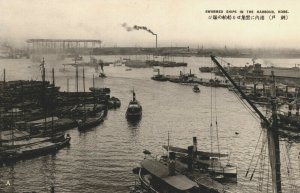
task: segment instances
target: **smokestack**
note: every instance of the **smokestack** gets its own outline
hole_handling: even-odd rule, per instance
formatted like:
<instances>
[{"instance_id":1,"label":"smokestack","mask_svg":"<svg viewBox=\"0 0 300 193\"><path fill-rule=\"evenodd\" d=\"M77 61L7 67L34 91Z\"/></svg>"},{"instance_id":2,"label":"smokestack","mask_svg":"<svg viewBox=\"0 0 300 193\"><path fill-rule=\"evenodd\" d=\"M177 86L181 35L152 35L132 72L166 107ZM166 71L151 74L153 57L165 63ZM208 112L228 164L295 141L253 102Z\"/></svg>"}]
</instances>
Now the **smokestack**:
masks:
<instances>
[{"instance_id":1,"label":"smokestack","mask_svg":"<svg viewBox=\"0 0 300 193\"><path fill-rule=\"evenodd\" d=\"M69 79L67 77L67 92L69 92Z\"/></svg>"},{"instance_id":2,"label":"smokestack","mask_svg":"<svg viewBox=\"0 0 300 193\"><path fill-rule=\"evenodd\" d=\"M3 74L3 79L5 85L6 82L6 71L4 67Z\"/></svg>"},{"instance_id":3,"label":"smokestack","mask_svg":"<svg viewBox=\"0 0 300 193\"><path fill-rule=\"evenodd\" d=\"M156 40L156 50L157 48L157 34L155 34Z\"/></svg>"},{"instance_id":4,"label":"smokestack","mask_svg":"<svg viewBox=\"0 0 300 193\"><path fill-rule=\"evenodd\" d=\"M191 171L193 170L193 152L194 146L188 146L188 170Z\"/></svg>"},{"instance_id":5,"label":"smokestack","mask_svg":"<svg viewBox=\"0 0 300 193\"><path fill-rule=\"evenodd\" d=\"M176 157L175 152L169 152L169 176L174 176L175 174L175 155Z\"/></svg>"},{"instance_id":6,"label":"smokestack","mask_svg":"<svg viewBox=\"0 0 300 193\"><path fill-rule=\"evenodd\" d=\"M291 116L292 104L289 104L288 107L288 116Z\"/></svg>"},{"instance_id":7,"label":"smokestack","mask_svg":"<svg viewBox=\"0 0 300 193\"><path fill-rule=\"evenodd\" d=\"M193 145L194 149L193 147L193 152L196 153L197 151L197 137L193 137Z\"/></svg>"}]
</instances>

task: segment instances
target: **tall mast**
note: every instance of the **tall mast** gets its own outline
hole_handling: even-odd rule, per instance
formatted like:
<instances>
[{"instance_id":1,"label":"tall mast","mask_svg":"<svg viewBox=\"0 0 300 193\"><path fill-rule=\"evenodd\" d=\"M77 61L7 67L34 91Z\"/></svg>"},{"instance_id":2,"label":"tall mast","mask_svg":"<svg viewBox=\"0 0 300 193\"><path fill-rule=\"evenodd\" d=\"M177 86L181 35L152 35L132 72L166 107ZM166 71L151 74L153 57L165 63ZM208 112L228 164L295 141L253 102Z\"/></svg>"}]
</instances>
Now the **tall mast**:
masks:
<instances>
[{"instance_id":1,"label":"tall mast","mask_svg":"<svg viewBox=\"0 0 300 193\"><path fill-rule=\"evenodd\" d=\"M267 135L268 133L268 140L269 154L272 173L272 184L273 192L277 193L281 193L282 192L281 185L281 179L280 164L281 166L280 159L280 148L278 130L277 117L276 96L276 91L275 82L274 71L272 71L272 78L271 93L272 123L271 128L268 128Z\"/></svg>"},{"instance_id":2,"label":"tall mast","mask_svg":"<svg viewBox=\"0 0 300 193\"><path fill-rule=\"evenodd\" d=\"M52 68L52 94L51 92L52 96L52 103L51 116L51 120L52 118L51 123L51 137L53 138L54 133L53 128L54 122L53 124L54 119L53 117L55 105L54 102L54 93L55 83L54 72L54 68Z\"/></svg>"},{"instance_id":3,"label":"tall mast","mask_svg":"<svg viewBox=\"0 0 300 193\"><path fill-rule=\"evenodd\" d=\"M76 73L76 91L78 96L78 85L79 87L78 82L78 66L76 62L76 57L75 59Z\"/></svg>"},{"instance_id":4,"label":"tall mast","mask_svg":"<svg viewBox=\"0 0 300 193\"><path fill-rule=\"evenodd\" d=\"M5 87L6 81L6 71L4 67L3 74L3 84Z\"/></svg>"},{"instance_id":5,"label":"tall mast","mask_svg":"<svg viewBox=\"0 0 300 193\"><path fill-rule=\"evenodd\" d=\"M272 176L272 185L273 193L282 193L281 182L280 160L280 155L279 138L278 134L277 117L277 113L275 97L275 89L274 91L275 86L274 75L272 75L273 79L271 102L272 108L272 115L271 124L269 121L255 106L248 98L240 88L232 79L229 75L219 63L215 58L215 56L211 56L212 61L214 62L226 77L233 85L239 92L242 96L260 117L266 126L267 129L268 141L269 156Z\"/></svg>"},{"instance_id":6,"label":"tall mast","mask_svg":"<svg viewBox=\"0 0 300 193\"><path fill-rule=\"evenodd\" d=\"M84 98L84 103L83 101L84 107L85 115L86 117L86 113L85 102L86 102L85 99L85 77L84 66L83 68L83 84Z\"/></svg>"},{"instance_id":7,"label":"tall mast","mask_svg":"<svg viewBox=\"0 0 300 193\"><path fill-rule=\"evenodd\" d=\"M67 78L67 92L69 92L69 78Z\"/></svg>"},{"instance_id":8,"label":"tall mast","mask_svg":"<svg viewBox=\"0 0 300 193\"><path fill-rule=\"evenodd\" d=\"M83 88L85 94L85 79L84 70L84 66L83 69Z\"/></svg>"},{"instance_id":9,"label":"tall mast","mask_svg":"<svg viewBox=\"0 0 300 193\"><path fill-rule=\"evenodd\" d=\"M47 112L46 107L47 109L46 105L47 107L46 102L46 92L45 77L45 60L43 56L42 65L41 63L42 73L42 90L43 88L42 93L43 97L42 101L43 100L42 104L44 109L44 121L45 131L47 127L45 126L47 126L46 123Z\"/></svg>"},{"instance_id":10,"label":"tall mast","mask_svg":"<svg viewBox=\"0 0 300 193\"><path fill-rule=\"evenodd\" d=\"M93 88L95 88L95 84L94 75L93 73Z\"/></svg>"}]
</instances>

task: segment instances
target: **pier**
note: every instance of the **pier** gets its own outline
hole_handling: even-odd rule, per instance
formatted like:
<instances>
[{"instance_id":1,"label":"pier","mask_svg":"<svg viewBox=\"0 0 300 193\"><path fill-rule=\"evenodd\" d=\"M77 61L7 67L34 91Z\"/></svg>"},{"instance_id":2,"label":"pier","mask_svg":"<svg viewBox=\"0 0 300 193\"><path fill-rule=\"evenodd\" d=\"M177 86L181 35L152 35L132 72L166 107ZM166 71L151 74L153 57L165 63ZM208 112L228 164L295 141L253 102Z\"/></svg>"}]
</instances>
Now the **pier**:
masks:
<instances>
[{"instance_id":1,"label":"pier","mask_svg":"<svg viewBox=\"0 0 300 193\"><path fill-rule=\"evenodd\" d=\"M63 52L67 53L71 51L71 52L75 50L80 51L85 51L89 50L89 51L95 48L101 48L101 44L102 42L101 40L87 39L29 39L25 42L27 42L27 48L30 53L37 53L35 52L42 53L50 53Z\"/></svg>"}]
</instances>

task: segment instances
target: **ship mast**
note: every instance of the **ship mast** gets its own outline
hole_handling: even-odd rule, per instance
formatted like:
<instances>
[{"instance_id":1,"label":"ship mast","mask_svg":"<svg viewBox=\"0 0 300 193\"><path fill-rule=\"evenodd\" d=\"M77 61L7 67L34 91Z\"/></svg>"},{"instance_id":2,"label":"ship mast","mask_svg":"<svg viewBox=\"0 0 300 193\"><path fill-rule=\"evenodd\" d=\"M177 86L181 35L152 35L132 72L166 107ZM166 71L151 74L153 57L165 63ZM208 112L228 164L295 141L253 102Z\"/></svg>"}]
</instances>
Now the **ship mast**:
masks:
<instances>
[{"instance_id":1,"label":"ship mast","mask_svg":"<svg viewBox=\"0 0 300 193\"><path fill-rule=\"evenodd\" d=\"M274 76L272 72L272 94L271 99L272 113L272 117L271 122L264 116L248 98L245 94L240 88L232 79L229 75L216 59L215 56L211 56L212 61L214 62L226 77L233 85L238 91L241 95L243 97L259 116L263 122L267 129L269 156L270 163L272 175L272 185L273 193L282 193L281 182L280 160L280 155L279 138L278 134L277 115L276 101L274 100L276 99L275 92L275 85Z\"/></svg>"}]
</instances>

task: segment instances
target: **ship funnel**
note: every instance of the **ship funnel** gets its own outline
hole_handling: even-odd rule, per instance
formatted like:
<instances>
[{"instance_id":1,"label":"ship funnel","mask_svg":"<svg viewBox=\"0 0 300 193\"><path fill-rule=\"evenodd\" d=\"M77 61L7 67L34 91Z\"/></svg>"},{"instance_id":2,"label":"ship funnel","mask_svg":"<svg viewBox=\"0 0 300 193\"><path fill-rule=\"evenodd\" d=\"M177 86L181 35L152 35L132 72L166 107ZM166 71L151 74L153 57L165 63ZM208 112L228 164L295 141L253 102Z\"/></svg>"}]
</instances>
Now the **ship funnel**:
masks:
<instances>
[{"instance_id":1,"label":"ship funnel","mask_svg":"<svg viewBox=\"0 0 300 193\"><path fill-rule=\"evenodd\" d=\"M175 155L176 157L175 152L169 152L169 176L174 176L175 174Z\"/></svg>"},{"instance_id":2,"label":"ship funnel","mask_svg":"<svg viewBox=\"0 0 300 193\"><path fill-rule=\"evenodd\" d=\"M194 146L188 146L188 170L191 171L192 171L193 167L193 152Z\"/></svg>"},{"instance_id":3,"label":"ship funnel","mask_svg":"<svg viewBox=\"0 0 300 193\"><path fill-rule=\"evenodd\" d=\"M193 152L196 153L197 151L197 137L193 137Z\"/></svg>"}]
</instances>

